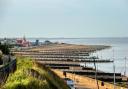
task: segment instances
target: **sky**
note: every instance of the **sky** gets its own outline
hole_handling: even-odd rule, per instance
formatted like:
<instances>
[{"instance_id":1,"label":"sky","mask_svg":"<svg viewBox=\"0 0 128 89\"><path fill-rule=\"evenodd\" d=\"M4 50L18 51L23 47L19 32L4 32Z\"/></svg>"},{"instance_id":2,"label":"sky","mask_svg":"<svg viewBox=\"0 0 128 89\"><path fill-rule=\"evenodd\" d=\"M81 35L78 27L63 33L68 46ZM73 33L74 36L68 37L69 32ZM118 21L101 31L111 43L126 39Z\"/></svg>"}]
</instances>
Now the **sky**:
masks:
<instances>
[{"instance_id":1,"label":"sky","mask_svg":"<svg viewBox=\"0 0 128 89\"><path fill-rule=\"evenodd\" d=\"M23 37L24 35L27 37L67 37L71 38L76 37L128 37L128 0L0 0L0 37Z\"/></svg>"}]
</instances>

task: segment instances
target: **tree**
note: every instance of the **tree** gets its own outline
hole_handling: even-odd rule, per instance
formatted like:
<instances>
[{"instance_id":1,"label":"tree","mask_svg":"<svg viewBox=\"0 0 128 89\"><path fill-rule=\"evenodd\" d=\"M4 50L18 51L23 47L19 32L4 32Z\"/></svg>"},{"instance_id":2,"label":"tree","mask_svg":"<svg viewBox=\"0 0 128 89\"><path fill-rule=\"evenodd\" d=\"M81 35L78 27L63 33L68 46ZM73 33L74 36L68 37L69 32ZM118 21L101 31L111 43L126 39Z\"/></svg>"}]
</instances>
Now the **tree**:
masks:
<instances>
[{"instance_id":1,"label":"tree","mask_svg":"<svg viewBox=\"0 0 128 89\"><path fill-rule=\"evenodd\" d=\"M7 55L11 53L10 52L9 45L5 44L1 44L0 42L0 50L1 50L3 54Z\"/></svg>"},{"instance_id":2,"label":"tree","mask_svg":"<svg viewBox=\"0 0 128 89\"><path fill-rule=\"evenodd\" d=\"M2 56L3 54L1 50L0 51L0 65L3 64Z\"/></svg>"}]
</instances>

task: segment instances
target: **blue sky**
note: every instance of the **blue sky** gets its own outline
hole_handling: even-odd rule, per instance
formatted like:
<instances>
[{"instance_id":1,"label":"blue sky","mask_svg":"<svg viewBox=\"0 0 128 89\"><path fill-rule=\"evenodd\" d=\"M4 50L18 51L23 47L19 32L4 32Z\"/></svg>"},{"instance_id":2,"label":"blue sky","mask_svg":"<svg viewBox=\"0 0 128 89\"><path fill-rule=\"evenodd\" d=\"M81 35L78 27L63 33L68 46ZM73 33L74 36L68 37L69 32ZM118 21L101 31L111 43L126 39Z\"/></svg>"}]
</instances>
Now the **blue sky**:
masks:
<instances>
[{"instance_id":1,"label":"blue sky","mask_svg":"<svg viewBox=\"0 0 128 89\"><path fill-rule=\"evenodd\" d=\"M0 37L21 37L25 35L27 36L25 37L128 37L128 0L0 0Z\"/></svg>"}]
</instances>

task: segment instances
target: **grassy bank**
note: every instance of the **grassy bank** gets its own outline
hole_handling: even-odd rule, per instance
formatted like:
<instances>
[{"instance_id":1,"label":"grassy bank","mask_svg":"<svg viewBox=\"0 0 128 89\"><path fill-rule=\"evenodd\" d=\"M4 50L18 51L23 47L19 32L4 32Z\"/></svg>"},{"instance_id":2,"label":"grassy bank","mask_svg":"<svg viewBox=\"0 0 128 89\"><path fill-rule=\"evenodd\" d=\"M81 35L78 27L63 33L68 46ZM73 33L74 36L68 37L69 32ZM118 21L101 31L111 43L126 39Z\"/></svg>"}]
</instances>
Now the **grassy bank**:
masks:
<instances>
[{"instance_id":1,"label":"grassy bank","mask_svg":"<svg viewBox=\"0 0 128 89\"><path fill-rule=\"evenodd\" d=\"M6 89L68 89L68 86L64 83L62 79L61 79L56 75L49 69L44 67L41 67L41 64L39 68L39 65L29 58L21 57L20 56L17 60L17 71L16 69L15 73L9 75L8 79L4 86L1 88Z\"/></svg>"}]
</instances>

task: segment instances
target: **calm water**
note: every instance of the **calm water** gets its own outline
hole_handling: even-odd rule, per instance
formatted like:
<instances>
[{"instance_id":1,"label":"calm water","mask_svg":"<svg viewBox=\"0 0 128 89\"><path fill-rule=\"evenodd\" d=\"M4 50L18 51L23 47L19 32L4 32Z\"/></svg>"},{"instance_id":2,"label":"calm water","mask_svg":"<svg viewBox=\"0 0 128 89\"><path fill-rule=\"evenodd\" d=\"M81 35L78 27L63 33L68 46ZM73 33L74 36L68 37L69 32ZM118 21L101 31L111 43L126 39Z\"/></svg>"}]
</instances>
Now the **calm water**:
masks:
<instances>
[{"instance_id":1,"label":"calm water","mask_svg":"<svg viewBox=\"0 0 128 89\"><path fill-rule=\"evenodd\" d=\"M112 46L112 48L100 51L97 52L92 55L97 55L100 57L98 58L107 59L112 59L113 57L113 52L114 54L115 64L116 68L116 72L118 72L124 74L125 66L125 62L124 58L127 57L127 69L126 67L127 71L126 72L128 76L128 46L127 48L128 44L128 38L89 38L73 39L52 39L48 38L50 39L39 39L41 43L42 42L46 40L49 40L53 42L61 42L75 44L82 44L97 45L108 45ZM100 63L98 64L97 65L98 69L104 71L109 72L113 72L113 63ZM88 66L92 66L92 67L95 65L91 64L87 64ZM31 41L35 41L35 39L28 39ZM114 53L113 51L114 49Z\"/></svg>"}]
</instances>

